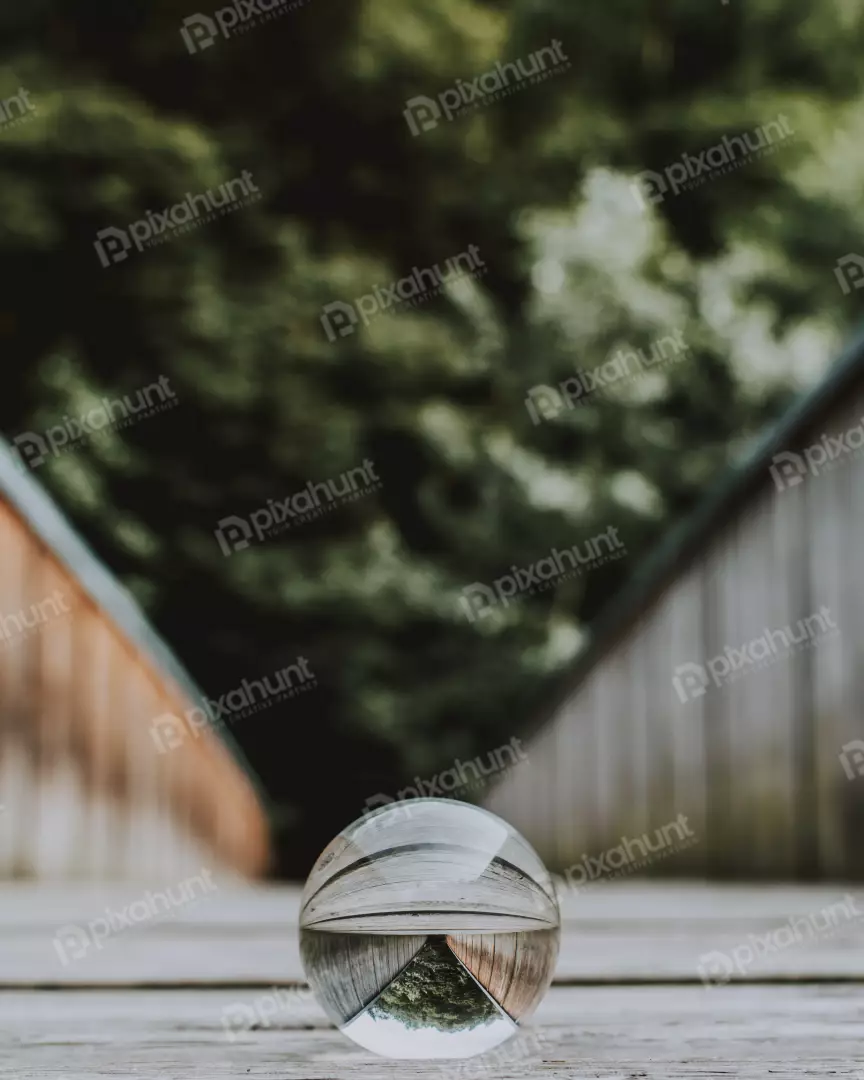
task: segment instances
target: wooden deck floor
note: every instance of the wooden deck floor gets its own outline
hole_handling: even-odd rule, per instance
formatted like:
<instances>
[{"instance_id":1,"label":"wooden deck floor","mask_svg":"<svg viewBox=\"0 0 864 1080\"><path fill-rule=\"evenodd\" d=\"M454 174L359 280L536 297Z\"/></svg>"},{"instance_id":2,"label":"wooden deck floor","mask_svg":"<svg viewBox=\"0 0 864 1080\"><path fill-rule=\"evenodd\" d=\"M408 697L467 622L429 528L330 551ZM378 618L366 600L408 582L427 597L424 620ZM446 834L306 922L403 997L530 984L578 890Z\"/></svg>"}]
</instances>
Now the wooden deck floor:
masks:
<instances>
[{"instance_id":1,"label":"wooden deck floor","mask_svg":"<svg viewBox=\"0 0 864 1080\"><path fill-rule=\"evenodd\" d=\"M864 1078L864 892L846 893L843 887L779 888L625 883L595 887L564 900L565 923L556 982L525 1032L496 1054L463 1062L390 1062L362 1052L333 1029L304 986L296 942L297 889L220 889L157 919L115 930L76 959L68 932L57 946L58 928L86 924L145 897L145 888L0 886L0 1078L74 1080L127 1077L143 1080L217 1080L225 1078L316 1080L428 1077L438 1080L514 1080L528 1077L672 1080L681 1077ZM706 986L701 972L728 973L730 981Z\"/></svg>"}]
</instances>

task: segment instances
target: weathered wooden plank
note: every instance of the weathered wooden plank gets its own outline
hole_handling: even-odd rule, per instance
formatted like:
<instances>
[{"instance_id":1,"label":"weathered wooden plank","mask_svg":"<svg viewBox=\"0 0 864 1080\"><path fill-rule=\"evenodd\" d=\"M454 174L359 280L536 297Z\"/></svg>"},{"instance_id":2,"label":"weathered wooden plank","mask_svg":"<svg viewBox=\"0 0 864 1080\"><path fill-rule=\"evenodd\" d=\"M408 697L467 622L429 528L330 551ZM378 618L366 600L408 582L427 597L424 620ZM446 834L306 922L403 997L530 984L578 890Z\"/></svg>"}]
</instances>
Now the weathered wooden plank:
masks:
<instances>
[{"instance_id":1,"label":"weathered wooden plank","mask_svg":"<svg viewBox=\"0 0 864 1080\"><path fill-rule=\"evenodd\" d=\"M761 577L759 606L760 622L772 635L782 652L766 669L746 676L751 685L747 715L753 726L748 757L737 757L733 767L748 774L748 814L756 835L751 873L766 875L793 875L801 869L801 813L811 813L810 800L800 788L800 735L807 723L809 683L808 658L783 647L785 627L793 628L799 618L811 615L806 595L805 555L807 522L805 505L792 491L778 492L773 489L761 498L759 519L763 533L762 547L751 549L754 574ZM747 730L741 730L741 747L746 756Z\"/></svg>"},{"instance_id":2,"label":"weathered wooden plank","mask_svg":"<svg viewBox=\"0 0 864 1080\"><path fill-rule=\"evenodd\" d=\"M864 814L864 781L859 774L864 726L860 704L864 681L864 618L860 598L850 586L860 573L862 527L864 523L864 459L860 455L848 458L806 482L810 538L808 550L813 608L826 605L839 629L834 639L812 652L812 747L814 782L814 806L808 809L818 842L819 872L829 877L860 876L864 863L860 840ZM864 406L864 392L859 392L849 406L826 420L825 431L829 439L845 434L860 423Z\"/></svg>"},{"instance_id":3,"label":"weathered wooden plank","mask_svg":"<svg viewBox=\"0 0 864 1080\"><path fill-rule=\"evenodd\" d=\"M557 912L551 879L534 851L499 819L479 810L470 810L453 800L422 800L385 815L374 815L357 824L351 833L351 843L337 852L330 849L318 860L305 891L300 923L305 929L367 933L440 933L452 929L487 932L491 918L501 931L542 929L556 924Z\"/></svg>"},{"instance_id":4,"label":"weathered wooden plank","mask_svg":"<svg viewBox=\"0 0 864 1080\"><path fill-rule=\"evenodd\" d=\"M744 924L748 921L775 920L807 913L835 900L845 892L843 885L751 885L684 881L664 882L636 878L595 883L576 893L565 889L559 895L564 921L601 921L613 927L618 923L647 922L667 925L675 934L683 923L719 922ZM148 890L163 889L178 882L150 881L113 883L71 882L50 885L21 882L0 883L0 934L25 929L48 930L65 918L78 922L107 905L129 904ZM170 924L254 935L271 930L296 929L300 906L301 887L295 885L247 886L235 878L217 877L217 890L204 902L175 909ZM852 895L864 899L864 891L858 886L851 886Z\"/></svg>"},{"instance_id":5,"label":"weathered wooden plank","mask_svg":"<svg viewBox=\"0 0 864 1080\"><path fill-rule=\"evenodd\" d=\"M26 666L22 659L27 650L27 630L21 617L24 612L28 577L33 555L25 532L14 515L0 501L0 536L3 540L3 558L0 562L0 780L4 812L0 817L0 874L11 877L31 870L31 853L33 846L33 813L37 788L35 767L27 734L28 722L32 720L32 709L28 708Z\"/></svg>"},{"instance_id":6,"label":"weathered wooden plank","mask_svg":"<svg viewBox=\"0 0 864 1080\"><path fill-rule=\"evenodd\" d=\"M732 794L734 780L732 763L733 735L729 723L729 709L722 693L710 681L702 687L706 783L706 864L716 873L726 873L737 861L740 838L736 831L736 816ZM697 684L708 678L712 659L722 654L726 644L730 641L730 631L737 614L735 593L728 584L733 563L727 529L726 542L720 537L712 544L701 566L702 590L703 653L696 663L703 671L694 677L691 691L698 694Z\"/></svg>"},{"instance_id":7,"label":"weathered wooden plank","mask_svg":"<svg viewBox=\"0 0 864 1080\"><path fill-rule=\"evenodd\" d=\"M42 706L33 717L41 747L43 777L36 786L34 815L37 825L32 834L32 871L37 877L58 878L80 865L78 846L82 837L86 805L75 763L76 738L74 710L70 688L74 683L75 626L72 605L73 596L63 575L52 559L42 558L43 595L56 597L69 607L69 614L52 622L50 629L40 635L39 644Z\"/></svg>"},{"instance_id":8,"label":"weathered wooden plank","mask_svg":"<svg viewBox=\"0 0 864 1080\"><path fill-rule=\"evenodd\" d=\"M264 1080L382 1080L416 1076L444 1080L521 1080L526 1077L664 1080L726 1076L750 1080L832 1077L861 1080L862 1025L859 987L782 987L734 986L706 990L699 987L553 988L538 1010L532 1024L501 1051L463 1063L387 1061L358 1049L332 1028L313 1000L286 995L274 1012L275 995L238 996L235 992L0 993L0 1024L6 1044L0 1062L1 1080L97 1080L131 1076L139 1080L217 1080L249 1075ZM258 1030L243 1030L234 1018L245 1013Z\"/></svg>"},{"instance_id":9,"label":"weathered wooden plank","mask_svg":"<svg viewBox=\"0 0 864 1080\"><path fill-rule=\"evenodd\" d=\"M631 791L640 768L644 763L633 743L633 723L631 718L634 696L642 692L634 683L636 676L631 664L632 639L628 639L610 659L608 670L605 674L610 684L607 701L608 719L612 732L611 750L612 754L612 766L611 777L613 792ZM633 835L635 828L642 821L641 808L633 805L629 799L621 799L620 795L613 798L613 815L609 821L612 836ZM608 832L598 846L602 851L609 847ZM588 853L596 853L596 847ZM537 785L540 791L543 785Z\"/></svg>"},{"instance_id":10,"label":"weathered wooden plank","mask_svg":"<svg viewBox=\"0 0 864 1080\"><path fill-rule=\"evenodd\" d=\"M593 684L584 687L580 702L571 701L563 709L565 721L549 730L554 745L554 771L555 799L547 801L546 813L558 816L557 828L544 824L544 831L552 835L555 841L555 866L567 868L584 848L582 842L583 834L596 835L598 831L597 810L597 716L593 698Z\"/></svg>"},{"instance_id":11,"label":"weathered wooden plank","mask_svg":"<svg viewBox=\"0 0 864 1080\"><path fill-rule=\"evenodd\" d=\"M857 444L864 405L864 387L856 385L826 413L813 412L811 429L802 428L775 461L759 456L753 491L740 470L742 500L692 526L696 549L677 567L660 555L656 597L633 583L631 611L613 639L605 637L580 660L581 681L551 713L527 752L538 761L530 784L507 777L490 798L562 872L577 856L578 843L595 855L609 845L593 814L577 809L596 788L597 821L610 821L613 832L635 833L684 812L701 840L686 850L690 867L719 876L753 879L863 879L864 855L859 836L864 822L864 786L857 783L864 768L864 726L860 706L864 685L863 610L860 594L860 540L864 518L864 454ZM669 709L663 686L665 657L678 669L682 708ZM668 553L684 551L670 536ZM707 803L707 822L702 822L698 805Z\"/></svg>"},{"instance_id":12,"label":"weathered wooden plank","mask_svg":"<svg viewBox=\"0 0 864 1080\"><path fill-rule=\"evenodd\" d=\"M559 941L556 931L534 931L529 935L505 934L465 934L447 936L447 943L468 969L511 1018L521 1022L531 1015L548 987L553 976Z\"/></svg>"},{"instance_id":13,"label":"weathered wooden plank","mask_svg":"<svg viewBox=\"0 0 864 1080\"><path fill-rule=\"evenodd\" d=\"M392 982L426 943L426 936L316 933L304 931L300 943L304 968L328 1015L334 1023L345 1024L357 1015Z\"/></svg>"},{"instance_id":14,"label":"weathered wooden plank","mask_svg":"<svg viewBox=\"0 0 864 1080\"><path fill-rule=\"evenodd\" d=\"M673 612L668 605L660 604L654 611L650 622L646 624L640 646L642 668L640 682L646 710L646 829L649 833L671 821L675 821L679 813L686 813L686 808L676 802L674 778L674 738L678 734L672 722L673 711L680 715L682 709L675 707L676 696L673 689L671 663L673 640ZM664 856L674 862L672 853L659 850L655 856L649 852L646 858L646 868L656 860L659 864ZM687 722L692 725L692 717Z\"/></svg>"},{"instance_id":15,"label":"weathered wooden plank","mask_svg":"<svg viewBox=\"0 0 864 1080\"><path fill-rule=\"evenodd\" d=\"M680 669L685 665L704 661L705 647L702 602L703 583L699 568L686 573L661 600L661 607L666 610L665 620L670 624L668 667L662 674L667 681L666 736L672 760L671 802L674 812L684 814L694 842L675 855L675 864L699 871L707 862L708 768L706 762L706 717L705 698L690 696Z\"/></svg>"},{"instance_id":16,"label":"weathered wooden plank","mask_svg":"<svg viewBox=\"0 0 864 1080\"><path fill-rule=\"evenodd\" d=\"M510 821L514 810L518 808L521 823L520 832L536 850L545 862L553 865L557 857L557 840L548 828L550 809L545 793L538 793L536 789L536 775L544 775L550 784L554 784L557 759L557 735L551 730L540 733L533 743L530 757L508 772L505 778L492 789L483 801L484 807ZM507 793L502 801L498 796L499 792Z\"/></svg>"},{"instance_id":17,"label":"weathered wooden plank","mask_svg":"<svg viewBox=\"0 0 864 1080\"><path fill-rule=\"evenodd\" d=\"M835 907L834 925L827 925L824 911L843 902L843 887L761 888L625 882L612 885L598 885L564 897L564 922L556 982L699 981L703 957L722 952L734 979L864 979L864 898L859 891L849 912ZM214 879L219 887L210 894L196 888L196 898L156 917L91 941L87 948L74 950L57 930L76 925L87 933L89 921L105 917L106 906L115 912L146 896L143 886L135 893L127 883L121 890L64 889L56 894L22 886L0 889L0 986L225 984L257 986L303 981L297 942L298 889L234 889Z\"/></svg>"}]
</instances>

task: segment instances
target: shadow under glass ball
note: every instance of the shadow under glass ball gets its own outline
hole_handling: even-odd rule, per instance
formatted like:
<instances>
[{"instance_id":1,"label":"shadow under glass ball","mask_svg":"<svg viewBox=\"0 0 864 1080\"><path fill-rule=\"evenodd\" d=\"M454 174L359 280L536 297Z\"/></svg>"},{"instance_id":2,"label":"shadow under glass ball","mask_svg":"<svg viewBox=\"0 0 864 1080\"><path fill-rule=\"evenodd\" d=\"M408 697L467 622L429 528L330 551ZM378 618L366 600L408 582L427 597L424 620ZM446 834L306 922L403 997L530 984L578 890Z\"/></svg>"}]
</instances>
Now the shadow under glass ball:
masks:
<instances>
[{"instance_id":1,"label":"shadow under glass ball","mask_svg":"<svg viewBox=\"0 0 864 1080\"><path fill-rule=\"evenodd\" d=\"M510 1038L536 1007L550 984L558 951L560 922L553 883L536 853L519 834L499 818L476 807L451 800L425 799L392 805L358 820L337 836L320 857L304 888L300 922L301 957L310 985L327 1014L343 1032L364 1048L394 1058L462 1058L489 1050Z\"/></svg>"}]
</instances>

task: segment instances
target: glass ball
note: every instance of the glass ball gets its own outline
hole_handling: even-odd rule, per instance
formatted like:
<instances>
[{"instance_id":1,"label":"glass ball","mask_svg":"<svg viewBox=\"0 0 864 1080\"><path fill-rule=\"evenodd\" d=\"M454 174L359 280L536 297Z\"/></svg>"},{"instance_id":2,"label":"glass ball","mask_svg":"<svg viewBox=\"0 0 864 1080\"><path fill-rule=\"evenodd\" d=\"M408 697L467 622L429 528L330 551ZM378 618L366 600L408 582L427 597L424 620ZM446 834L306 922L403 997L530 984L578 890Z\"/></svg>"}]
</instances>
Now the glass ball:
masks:
<instances>
[{"instance_id":1,"label":"glass ball","mask_svg":"<svg viewBox=\"0 0 864 1080\"><path fill-rule=\"evenodd\" d=\"M466 1058L489 1050L511 1037L539 1003L551 982L559 946L560 918L553 882L536 852L509 824L481 808L453 800L432 798L395 803L365 815L343 830L320 855L306 883L300 907L300 951L311 990L331 1020L350 1038L366 1049L390 1058Z\"/></svg>"}]
</instances>

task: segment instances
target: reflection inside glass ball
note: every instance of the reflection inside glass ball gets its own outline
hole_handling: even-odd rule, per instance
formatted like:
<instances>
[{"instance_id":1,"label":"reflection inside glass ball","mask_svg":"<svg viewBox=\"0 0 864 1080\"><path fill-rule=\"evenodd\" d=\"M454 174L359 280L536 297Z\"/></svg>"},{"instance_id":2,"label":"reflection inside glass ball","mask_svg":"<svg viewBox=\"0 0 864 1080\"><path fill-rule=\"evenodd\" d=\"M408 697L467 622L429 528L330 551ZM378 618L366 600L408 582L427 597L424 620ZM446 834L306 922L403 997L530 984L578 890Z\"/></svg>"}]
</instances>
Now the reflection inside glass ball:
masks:
<instances>
[{"instance_id":1,"label":"reflection inside glass ball","mask_svg":"<svg viewBox=\"0 0 864 1080\"><path fill-rule=\"evenodd\" d=\"M348 1036L366 1049L394 1058L462 1058L488 1051L512 1036L540 1002L552 978L558 948L560 920L553 883L537 854L516 831L495 815L471 805L445 799L417 799L391 805L363 817L341 832L320 856L304 888L300 920L301 957L310 985L329 1017Z\"/></svg>"}]
</instances>

